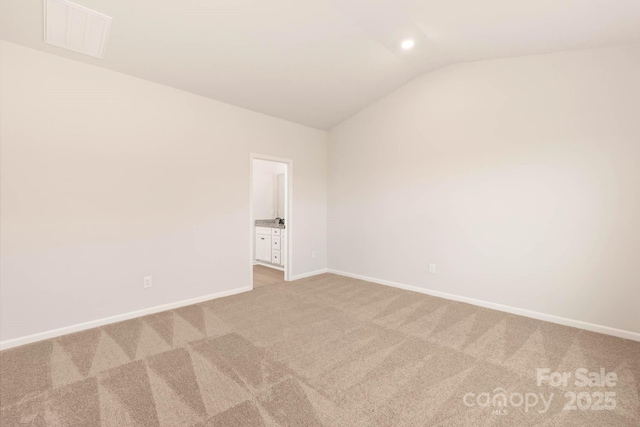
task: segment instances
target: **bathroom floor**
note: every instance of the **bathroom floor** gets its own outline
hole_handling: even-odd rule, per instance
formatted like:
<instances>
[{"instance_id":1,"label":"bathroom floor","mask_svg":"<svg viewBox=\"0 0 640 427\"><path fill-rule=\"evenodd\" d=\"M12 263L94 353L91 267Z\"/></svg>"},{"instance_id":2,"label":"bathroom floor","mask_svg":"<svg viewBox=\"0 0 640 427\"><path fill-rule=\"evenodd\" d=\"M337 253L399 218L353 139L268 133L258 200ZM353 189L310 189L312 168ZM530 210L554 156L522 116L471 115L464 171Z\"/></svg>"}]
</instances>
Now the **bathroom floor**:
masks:
<instances>
[{"instance_id":1,"label":"bathroom floor","mask_svg":"<svg viewBox=\"0 0 640 427\"><path fill-rule=\"evenodd\" d=\"M284 272L279 270L259 265L253 265L253 283L254 289L260 287L273 284L280 283L284 281Z\"/></svg>"}]
</instances>

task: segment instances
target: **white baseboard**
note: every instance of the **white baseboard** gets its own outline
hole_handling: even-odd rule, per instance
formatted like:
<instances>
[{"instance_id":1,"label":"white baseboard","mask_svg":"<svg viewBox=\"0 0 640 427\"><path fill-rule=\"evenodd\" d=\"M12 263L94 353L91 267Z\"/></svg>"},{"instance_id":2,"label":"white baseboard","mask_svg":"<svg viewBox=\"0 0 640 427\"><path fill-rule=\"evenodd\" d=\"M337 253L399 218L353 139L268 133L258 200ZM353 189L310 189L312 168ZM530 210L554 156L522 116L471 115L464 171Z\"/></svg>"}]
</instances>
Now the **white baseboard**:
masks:
<instances>
[{"instance_id":1,"label":"white baseboard","mask_svg":"<svg viewBox=\"0 0 640 427\"><path fill-rule=\"evenodd\" d=\"M346 272L330 269L322 269L293 276L291 280L297 280L329 272L334 274L407 290L455 301L467 303L478 306L558 324L614 336L640 342L640 333L628 331L591 323L504 305L423 288ZM0 350L7 349L88 329L177 308L227 296L238 294L252 290L251 286L231 290L158 306L69 326L9 340L0 341Z\"/></svg>"},{"instance_id":2,"label":"white baseboard","mask_svg":"<svg viewBox=\"0 0 640 427\"><path fill-rule=\"evenodd\" d=\"M301 279L314 276L321 274L327 273L328 269L324 268L326 269L322 269L310 272L297 275L293 276L290 280L292 281Z\"/></svg>"},{"instance_id":3,"label":"white baseboard","mask_svg":"<svg viewBox=\"0 0 640 427\"><path fill-rule=\"evenodd\" d=\"M3 350L31 343L64 335L89 329L134 318L156 313L219 298L233 295L253 290L251 286L244 287L207 295L177 302L171 303L104 318L78 324L26 336L8 340L0 341L0 350Z\"/></svg>"},{"instance_id":4,"label":"white baseboard","mask_svg":"<svg viewBox=\"0 0 640 427\"><path fill-rule=\"evenodd\" d=\"M269 268L270 268L281 271L285 271L285 269L284 267L273 264L268 263L259 261L254 261L253 264L254 266L257 265L263 266Z\"/></svg>"},{"instance_id":5,"label":"white baseboard","mask_svg":"<svg viewBox=\"0 0 640 427\"><path fill-rule=\"evenodd\" d=\"M425 294L450 300L462 302L478 306L549 322L618 337L635 341L640 341L640 333L634 332L562 317L529 310L481 300L418 287L366 276L330 269L327 272L370 282Z\"/></svg>"}]
</instances>

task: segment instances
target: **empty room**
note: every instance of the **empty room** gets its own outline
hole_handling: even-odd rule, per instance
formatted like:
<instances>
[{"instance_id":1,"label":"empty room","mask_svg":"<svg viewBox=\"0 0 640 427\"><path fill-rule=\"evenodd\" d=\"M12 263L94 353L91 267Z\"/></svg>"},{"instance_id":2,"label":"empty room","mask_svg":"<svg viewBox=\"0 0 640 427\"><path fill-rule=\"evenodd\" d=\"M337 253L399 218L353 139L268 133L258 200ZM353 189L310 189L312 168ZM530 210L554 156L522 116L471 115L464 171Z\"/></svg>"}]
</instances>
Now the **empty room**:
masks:
<instances>
[{"instance_id":1,"label":"empty room","mask_svg":"<svg viewBox=\"0 0 640 427\"><path fill-rule=\"evenodd\" d=\"M467 426L640 426L640 0L0 0L0 426L148 427Z\"/></svg>"}]
</instances>

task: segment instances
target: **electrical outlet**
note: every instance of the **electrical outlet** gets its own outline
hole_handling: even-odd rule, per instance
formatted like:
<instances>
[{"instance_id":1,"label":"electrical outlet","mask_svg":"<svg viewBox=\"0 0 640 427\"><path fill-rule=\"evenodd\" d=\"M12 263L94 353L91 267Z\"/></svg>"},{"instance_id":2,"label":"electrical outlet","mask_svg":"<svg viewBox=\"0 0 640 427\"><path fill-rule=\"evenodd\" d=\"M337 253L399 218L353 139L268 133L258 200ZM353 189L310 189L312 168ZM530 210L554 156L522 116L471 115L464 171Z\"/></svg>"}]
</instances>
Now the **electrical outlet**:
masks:
<instances>
[{"instance_id":1,"label":"electrical outlet","mask_svg":"<svg viewBox=\"0 0 640 427\"><path fill-rule=\"evenodd\" d=\"M429 265L429 271L431 274L435 274L436 272L436 265L432 263L430 264Z\"/></svg>"},{"instance_id":2,"label":"electrical outlet","mask_svg":"<svg viewBox=\"0 0 640 427\"><path fill-rule=\"evenodd\" d=\"M143 279L143 288L148 288L152 287L152 276L145 276Z\"/></svg>"},{"instance_id":3,"label":"electrical outlet","mask_svg":"<svg viewBox=\"0 0 640 427\"><path fill-rule=\"evenodd\" d=\"M311 258L314 258L315 260L316 256L316 251L312 251L311 254Z\"/></svg>"}]
</instances>

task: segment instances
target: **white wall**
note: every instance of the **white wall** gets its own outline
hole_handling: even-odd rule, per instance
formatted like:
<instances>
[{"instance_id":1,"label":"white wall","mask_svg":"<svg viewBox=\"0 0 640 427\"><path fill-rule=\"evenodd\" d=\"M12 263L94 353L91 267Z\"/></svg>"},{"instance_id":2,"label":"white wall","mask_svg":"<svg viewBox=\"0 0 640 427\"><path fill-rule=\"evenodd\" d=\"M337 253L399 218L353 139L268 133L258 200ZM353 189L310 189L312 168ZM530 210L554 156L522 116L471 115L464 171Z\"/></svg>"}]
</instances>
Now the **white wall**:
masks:
<instances>
[{"instance_id":1,"label":"white wall","mask_svg":"<svg viewBox=\"0 0 640 427\"><path fill-rule=\"evenodd\" d=\"M0 42L1 259L0 288L0 340L7 340L83 322L250 285L249 170L251 152L293 159L294 257L294 275L326 268L326 133L107 70L4 42ZM142 276L153 275L153 288L142 289ZM311 251L317 251L317 259L310 258Z\"/></svg>"},{"instance_id":2,"label":"white wall","mask_svg":"<svg viewBox=\"0 0 640 427\"><path fill-rule=\"evenodd\" d=\"M455 65L420 77L329 132L329 268L634 332L640 332L640 113L640 46L633 46L525 57ZM428 274L428 262L437 264L437 274Z\"/></svg>"},{"instance_id":3,"label":"white wall","mask_svg":"<svg viewBox=\"0 0 640 427\"><path fill-rule=\"evenodd\" d=\"M253 166L253 207L254 219L273 219L277 217L277 175L286 173L286 164L282 163L255 159Z\"/></svg>"}]
</instances>

